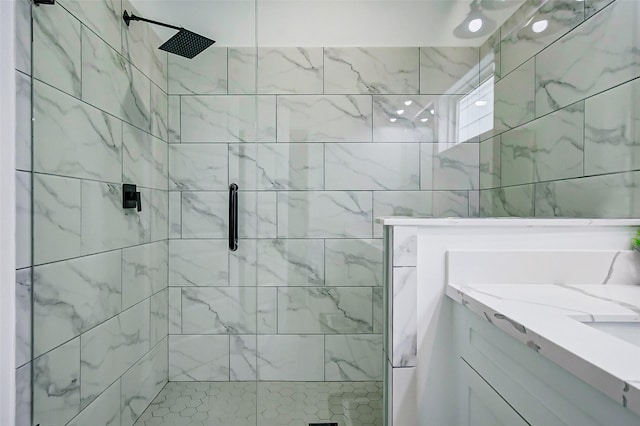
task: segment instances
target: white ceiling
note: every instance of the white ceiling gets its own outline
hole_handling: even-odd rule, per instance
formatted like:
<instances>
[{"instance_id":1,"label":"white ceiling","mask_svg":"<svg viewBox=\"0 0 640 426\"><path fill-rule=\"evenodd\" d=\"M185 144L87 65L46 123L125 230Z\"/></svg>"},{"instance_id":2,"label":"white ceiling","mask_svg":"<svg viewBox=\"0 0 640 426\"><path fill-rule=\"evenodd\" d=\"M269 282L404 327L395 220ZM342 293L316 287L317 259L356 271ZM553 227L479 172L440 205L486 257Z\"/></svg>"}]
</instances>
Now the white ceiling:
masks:
<instances>
[{"instance_id":1,"label":"white ceiling","mask_svg":"<svg viewBox=\"0 0 640 426\"><path fill-rule=\"evenodd\" d=\"M216 40L218 46L336 46L480 46L489 36L467 40L456 38L453 34L453 29L467 17L471 0L229 0L132 0L135 6L143 17L181 26ZM482 0L502 4L505 8L497 10L483 10L486 15L497 21L498 26L514 13L525 0ZM153 27L163 39L171 36L174 32L158 27Z\"/></svg>"}]
</instances>

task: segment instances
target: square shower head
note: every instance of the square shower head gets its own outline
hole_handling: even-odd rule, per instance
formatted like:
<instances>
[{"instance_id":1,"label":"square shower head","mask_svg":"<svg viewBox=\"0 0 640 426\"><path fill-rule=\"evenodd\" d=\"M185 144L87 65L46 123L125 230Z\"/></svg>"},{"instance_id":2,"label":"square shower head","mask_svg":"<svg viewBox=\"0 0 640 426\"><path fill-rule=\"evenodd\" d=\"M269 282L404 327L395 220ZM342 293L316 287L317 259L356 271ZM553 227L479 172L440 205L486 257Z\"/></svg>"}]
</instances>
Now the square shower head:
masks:
<instances>
[{"instance_id":1,"label":"square shower head","mask_svg":"<svg viewBox=\"0 0 640 426\"><path fill-rule=\"evenodd\" d=\"M181 56L191 59L215 43L215 41L185 29L181 28L177 33L163 44L159 49Z\"/></svg>"}]
</instances>

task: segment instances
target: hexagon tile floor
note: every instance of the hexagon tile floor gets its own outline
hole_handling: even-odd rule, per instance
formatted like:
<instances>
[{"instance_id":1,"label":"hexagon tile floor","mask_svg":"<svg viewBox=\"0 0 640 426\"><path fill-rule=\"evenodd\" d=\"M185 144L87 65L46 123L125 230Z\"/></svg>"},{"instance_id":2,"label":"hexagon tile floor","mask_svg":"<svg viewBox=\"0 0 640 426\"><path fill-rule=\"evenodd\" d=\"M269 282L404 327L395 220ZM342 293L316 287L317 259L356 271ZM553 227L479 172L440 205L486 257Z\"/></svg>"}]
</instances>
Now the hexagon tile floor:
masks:
<instances>
[{"instance_id":1,"label":"hexagon tile floor","mask_svg":"<svg viewBox=\"0 0 640 426\"><path fill-rule=\"evenodd\" d=\"M169 382L134 425L135 426L307 426L311 423L326 422L337 422L339 426L382 426L382 382Z\"/></svg>"}]
</instances>

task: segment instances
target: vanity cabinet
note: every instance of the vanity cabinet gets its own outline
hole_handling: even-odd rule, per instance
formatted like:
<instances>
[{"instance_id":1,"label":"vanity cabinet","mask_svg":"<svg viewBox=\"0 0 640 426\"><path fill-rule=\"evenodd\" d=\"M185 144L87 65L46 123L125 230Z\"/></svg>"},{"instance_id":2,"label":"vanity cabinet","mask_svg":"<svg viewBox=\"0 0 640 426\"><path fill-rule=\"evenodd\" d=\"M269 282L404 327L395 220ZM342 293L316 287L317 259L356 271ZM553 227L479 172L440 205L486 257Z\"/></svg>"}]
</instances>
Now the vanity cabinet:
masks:
<instances>
[{"instance_id":1,"label":"vanity cabinet","mask_svg":"<svg viewBox=\"0 0 640 426\"><path fill-rule=\"evenodd\" d=\"M456 340L456 360L457 366L459 421L462 426L502 425L585 426L640 426L640 417L582 381L520 342L490 324L458 303L454 303L453 316Z\"/></svg>"}]
</instances>

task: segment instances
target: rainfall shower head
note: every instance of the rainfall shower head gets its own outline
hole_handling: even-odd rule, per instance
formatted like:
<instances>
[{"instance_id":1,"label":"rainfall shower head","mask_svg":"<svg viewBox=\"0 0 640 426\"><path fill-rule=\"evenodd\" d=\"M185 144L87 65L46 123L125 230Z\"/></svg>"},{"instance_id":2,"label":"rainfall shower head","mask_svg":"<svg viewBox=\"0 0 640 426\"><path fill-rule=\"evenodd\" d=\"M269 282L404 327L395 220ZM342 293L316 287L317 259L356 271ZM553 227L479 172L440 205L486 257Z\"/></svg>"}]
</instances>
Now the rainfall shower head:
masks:
<instances>
[{"instance_id":1,"label":"rainfall shower head","mask_svg":"<svg viewBox=\"0 0 640 426\"><path fill-rule=\"evenodd\" d=\"M191 59L215 43L215 41L180 27L174 26L144 18L139 17L133 14L129 15L129 13L125 10L123 15L123 19L128 27L131 21L142 21L178 30L178 32L163 44L159 49L181 56Z\"/></svg>"}]
</instances>

